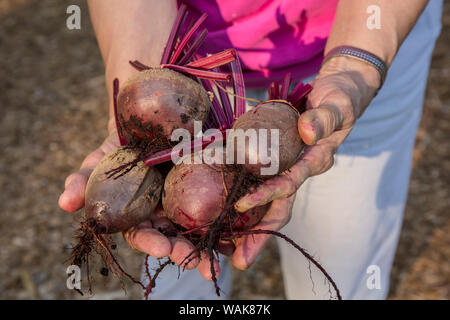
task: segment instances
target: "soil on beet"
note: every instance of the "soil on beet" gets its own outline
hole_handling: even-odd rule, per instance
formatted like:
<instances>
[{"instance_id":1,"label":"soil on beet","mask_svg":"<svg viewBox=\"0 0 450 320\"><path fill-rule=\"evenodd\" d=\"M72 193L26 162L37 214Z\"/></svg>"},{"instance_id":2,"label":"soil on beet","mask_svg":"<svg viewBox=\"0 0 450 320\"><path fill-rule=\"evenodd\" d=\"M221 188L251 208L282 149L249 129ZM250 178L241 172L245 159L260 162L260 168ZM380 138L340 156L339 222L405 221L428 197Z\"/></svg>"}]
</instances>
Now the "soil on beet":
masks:
<instances>
[{"instance_id":1,"label":"soil on beet","mask_svg":"<svg viewBox=\"0 0 450 320\"><path fill-rule=\"evenodd\" d=\"M67 175L78 168L85 156L100 144L106 134L107 120L107 100L101 59L89 21L85 0L1 0L0 5L0 73L6 76L0 77L0 103L3 114L0 118L0 182L2 189L0 196L0 299L87 299L66 288L66 271L75 223L71 216L58 208L57 201ZM403 228L392 274L391 299L450 299L450 220L449 215L450 148L448 141L450 130L450 90L448 84L450 80L450 3L445 2L442 33L434 53L422 122L418 134L414 156L414 166ZM275 241L271 241L254 266L246 271L235 271L232 297L238 299L284 299L283 288ZM95 298L116 299L142 299L139 287L126 280L126 295L122 287L122 283L109 273L107 277L102 264L98 263L91 266ZM133 276L139 275L144 256L127 248L121 237L113 237L121 264ZM67 30L65 20L66 7L72 4L80 5L82 12L82 30Z\"/></svg>"}]
</instances>

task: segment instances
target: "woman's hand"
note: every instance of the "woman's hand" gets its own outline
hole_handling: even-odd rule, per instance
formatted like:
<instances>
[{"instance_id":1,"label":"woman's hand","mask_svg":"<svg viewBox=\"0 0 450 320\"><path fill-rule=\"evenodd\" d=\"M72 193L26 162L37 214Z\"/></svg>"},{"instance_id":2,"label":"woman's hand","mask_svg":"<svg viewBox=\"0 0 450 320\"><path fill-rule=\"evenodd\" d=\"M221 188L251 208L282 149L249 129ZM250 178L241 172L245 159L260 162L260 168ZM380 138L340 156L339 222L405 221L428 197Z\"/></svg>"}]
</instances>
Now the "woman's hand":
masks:
<instances>
[{"instance_id":1,"label":"woman's hand","mask_svg":"<svg viewBox=\"0 0 450 320\"><path fill-rule=\"evenodd\" d=\"M161 217L162 208L158 207L149 219L123 233L125 239L131 248L157 258L168 257L174 262L186 269L192 269L198 267L199 271L207 280L211 280L210 266L208 257L204 256L201 260L195 257L189 263L185 264L185 259L194 249L193 244L182 236L167 237L161 232L169 230L173 227L169 220ZM59 204L62 209L69 212L74 212L84 207L86 186L90 175L94 169L103 157L110 152L119 147L119 141L115 125L114 118L109 123L109 131L110 133L100 147L89 154L82 163L81 168L67 177L65 183L65 190L59 198ZM216 260L215 263L217 275L220 273L220 268Z\"/></svg>"},{"instance_id":2,"label":"woman's hand","mask_svg":"<svg viewBox=\"0 0 450 320\"><path fill-rule=\"evenodd\" d=\"M111 119L108 124L108 130L109 134L100 147L89 154L84 160L80 168L77 172L73 173L66 178L65 183L65 190L61 195L59 199L59 206L64 210L68 212L74 212L84 207L85 197L85 191L88 179L93 170L104 156L117 148L120 144L115 126L114 119Z\"/></svg>"},{"instance_id":3,"label":"woman's hand","mask_svg":"<svg viewBox=\"0 0 450 320\"><path fill-rule=\"evenodd\" d=\"M298 124L299 133L306 146L302 155L295 165L278 176L268 180L258 187L256 191L243 197L236 203L235 207L239 212L244 212L256 206L260 206L272 202L271 206L267 214L263 219L254 229L265 229L278 231L289 221L296 192L307 178L323 173L333 166L335 152L351 131L356 120L363 112L375 94L381 80L377 70L373 67L363 62L345 57L336 57L329 60L322 68L319 74L312 84L313 88L307 99L307 111L301 114ZM240 269L246 269L253 263L268 239L270 235L253 235L240 238L236 244L236 249L233 256L233 264Z\"/></svg>"}]
</instances>

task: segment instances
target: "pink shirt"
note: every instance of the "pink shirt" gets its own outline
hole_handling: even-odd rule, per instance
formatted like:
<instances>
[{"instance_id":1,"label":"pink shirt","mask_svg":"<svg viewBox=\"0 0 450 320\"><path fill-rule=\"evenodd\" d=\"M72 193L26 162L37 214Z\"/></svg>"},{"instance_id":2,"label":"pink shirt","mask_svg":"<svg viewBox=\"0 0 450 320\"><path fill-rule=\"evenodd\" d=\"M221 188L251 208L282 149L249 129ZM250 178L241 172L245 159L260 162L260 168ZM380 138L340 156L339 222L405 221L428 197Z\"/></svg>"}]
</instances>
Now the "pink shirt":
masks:
<instances>
[{"instance_id":1,"label":"pink shirt","mask_svg":"<svg viewBox=\"0 0 450 320\"><path fill-rule=\"evenodd\" d=\"M293 78L297 80L310 76L318 71L323 55L323 50L332 25L338 0L193 0L183 0L188 6L189 10L198 15L204 12L208 14L205 24L209 32L208 37L200 53L214 53L232 47L237 50L243 66L246 83L247 87L267 87L272 81L281 79L288 72L292 72Z\"/></svg>"}]
</instances>

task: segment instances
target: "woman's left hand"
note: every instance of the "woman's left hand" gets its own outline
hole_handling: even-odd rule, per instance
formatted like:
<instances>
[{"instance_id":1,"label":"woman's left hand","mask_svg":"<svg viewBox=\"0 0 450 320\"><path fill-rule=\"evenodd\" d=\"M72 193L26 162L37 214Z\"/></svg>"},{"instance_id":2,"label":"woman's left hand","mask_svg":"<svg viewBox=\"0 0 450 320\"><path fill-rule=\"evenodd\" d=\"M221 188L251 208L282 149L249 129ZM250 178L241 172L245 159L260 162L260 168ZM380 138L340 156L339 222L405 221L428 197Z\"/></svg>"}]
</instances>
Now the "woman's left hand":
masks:
<instances>
[{"instance_id":1,"label":"woman's left hand","mask_svg":"<svg viewBox=\"0 0 450 320\"><path fill-rule=\"evenodd\" d=\"M267 213L260 223L251 229L262 229L278 231L289 221L295 197L295 193L307 178L323 173L332 167L335 153L352 129L356 120L363 112L373 98L380 83L380 75L375 68L363 62L348 57L336 57L329 60L322 68L319 74L312 84L313 89L308 96L307 103L307 110L301 114L298 123L298 129L301 137L307 146L299 159L290 169L275 177L266 181L252 193L246 195L236 202L235 208L240 212L244 212L254 207L272 203ZM261 234L241 237L236 243L236 249L233 255L233 264L240 269L246 269L252 264L265 245L270 236Z\"/></svg>"}]
</instances>

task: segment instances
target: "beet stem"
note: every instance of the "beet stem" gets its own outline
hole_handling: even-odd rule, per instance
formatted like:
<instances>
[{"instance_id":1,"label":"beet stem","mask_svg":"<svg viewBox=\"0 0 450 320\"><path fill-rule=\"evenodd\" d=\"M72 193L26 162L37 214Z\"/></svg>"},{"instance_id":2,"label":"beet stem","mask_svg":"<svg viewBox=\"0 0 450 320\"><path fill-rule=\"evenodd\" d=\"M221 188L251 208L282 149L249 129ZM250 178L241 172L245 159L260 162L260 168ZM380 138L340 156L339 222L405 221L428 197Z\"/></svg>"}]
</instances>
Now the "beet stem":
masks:
<instances>
[{"instance_id":1,"label":"beet stem","mask_svg":"<svg viewBox=\"0 0 450 320\"><path fill-rule=\"evenodd\" d=\"M289 71L284 77L281 88L281 94L280 98L283 100L285 100L287 99L290 86L291 82L291 74Z\"/></svg>"},{"instance_id":2,"label":"beet stem","mask_svg":"<svg viewBox=\"0 0 450 320\"><path fill-rule=\"evenodd\" d=\"M137 60L133 60L135 61L129 61L129 62L136 70L140 71L152 69L150 67L145 65Z\"/></svg>"},{"instance_id":3,"label":"beet stem","mask_svg":"<svg viewBox=\"0 0 450 320\"><path fill-rule=\"evenodd\" d=\"M195 54L199 48L204 42L208 34L208 30L204 29L200 34L194 41L192 44L183 56L181 60L179 61L178 65L184 65L189 61L190 61Z\"/></svg>"},{"instance_id":4,"label":"beet stem","mask_svg":"<svg viewBox=\"0 0 450 320\"><path fill-rule=\"evenodd\" d=\"M118 115L118 102L117 102L119 90L119 81L116 77L113 82L113 97L114 113L116 128L119 140L120 145L123 146L127 145L127 141L123 135L122 130L120 126Z\"/></svg>"},{"instance_id":5,"label":"beet stem","mask_svg":"<svg viewBox=\"0 0 450 320\"><path fill-rule=\"evenodd\" d=\"M232 127L228 125L228 123L227 118L221 105L220 104L216 94L213 89L210 82L206 80L201 80L201 82L203 86L207 91L211 92L213 96L213 100L211 101L212 105L212 110L211 108L213 118L218 125L218 130L226 129Z\"/></svg>"},{"instance_id":6,"label":"beet stem","mask_svg":"<svg viewBox=\"0 0 450 320\"><path fill-rule=\"evenodd\" d=\"M235 94L234 99L234 111L235 119L239 118L245 112L246 104L244 99L238 97L245 97L245 87L242 69L239 59L234 49L233 48L233 53L236 55L236 59L230 63L232 73L233 81L233 85Z\"/></svg>"},{"instance_id":7,"label":"beet stem","mask_svg":"<svg viewBox=\"0 0 450 320\"><path fill-rule=\"evenodd\" d=\"M273 100L276 99L275 94L275 82L272 82L269 87L268 92L268 98L269 100Z\"/></svg>"},{"instance_id":8,"label":"beet stem","mask_svg":"<svg viewBox=\"0 0 450 320\"><path fill-rule=\"evenodd\" d=\"M207 122L208 120L210 123L210 128L218 128L220 127L219 123L218 123L216 118L213 113L212 111L208 116Z\"/></svg>"},{"instance_id":9,"label":"beet stem","mask_svg":"<svg viewBox=\"0 0 450 320\"><path fill-rule=\"evenodd\" d=\"M292 91L290 95L288 96L287 100L292 103L293 106L298 109L299 108L302 101L312 89L312 87L310 84L306 84L306 85L300 82Z\"/></svg>"},{"instance_id":10,"label":"beet stem","mask_svg":"<svg viewBox=\"0 0 450 320\"><path fill-rule=\"evenodd\" d=\"M213 128L216 126L213 123L213 121L211 117L211 114L210 114L203 125L203 131L205 131L211 128Z\"/></svg>"},{"instance_id":11,"label":"beet stem","mask_svg":"<svg viewBox=\"0 0 450 320\"><path fill-rule=\"evenodd\" d=\"M280 82L276 81L274 83L274 92L273 97L274 95L273 99L280 99L280 92L279 88L280 89L279 83Z\"/></svg>"},{"instance_id":12,"label":"beet stem","mask_svg":"<svg viewBox=\"0 0 450 320\"><path fill-rule=\"evenodd\" d=\"M171 160L172 148L155 153L151 155L143 160L146 166L151 166L167 162ZM210 139L205 139L205 137L201 137L203 138L198 138L190 142L191 148L191 153L197 149L202 149L202 150L215 141L215 140L210 141ZM226 130L221 130L222 136L218 141L223 141L226 137ZM185 143L180 146L183 147L189 143ZM213 136L206 136L211 138Z\"/></svg>"},{"instance_id":13,"label":"beet stem","mask_svg":"<svg viewBox=\"0 0 450 320\"><path fill-rule=\"evenodd\" d=\"M229 97L229 95L225 92L219 88L219 90L218 90L223 109L225 113L227 119L228 127L231 128L233 123L233 111ZM221 85L224 86L226 85L222 81Z\"/></svg>"},{"instance_id":14,"label":"beet stem","mask_svg":"<svg viewBox=\"0 0 450 320\"><path fill-rule=\"evenodd\" d=\"M185 4L182 4L179 9L174 23L168 40L161 59L161 64L165 64L168 62L169 58L174 46L174 43L177 37L181 25L186 13L187 8Z\"/></svg>"},{"instance_id":15,"label":"beet stem","mask_svg":"<svg viewBox=\"0 0 450 320\"><path fill-rule=\"evenodd\" d=\"M170 64L175 64L188 42L204 21L207 17L207 13L203 13L200 17L195 23L192 28L188 31L181 41L181 42L172 56L169 61Z\"/></svg>"},{"instance_id":16,"label":"beet stem","mask_svg":"<svg viewBox=\"0 0 450 320\"><path fill-rule=\"evenodd\" d=\"M162 63L161 68L166 68L183 73L194 76L198 78L206 79L215 80L227 81L232 76L229 74L210 71L192 68L193 67L182 66L171 64L163 64Z\"/></svg>"},{"instance_id":17,"label":"beet stem","mask_svg":"<svg viewBox=\"0 0 450 320\"><path fill-rule=\"evenodd\" d=\"M198 68L202 69L209 70L222 66L229 63L233 61L237 58L235 51L232 49L228 49L219 53L210 55L206 57L200 58L197 60L192 62L187 65L189 67Z\"/></svg>"}]
</instances>

